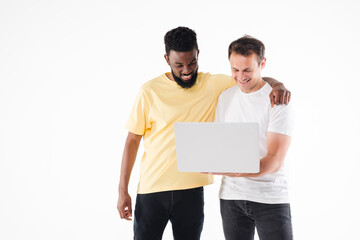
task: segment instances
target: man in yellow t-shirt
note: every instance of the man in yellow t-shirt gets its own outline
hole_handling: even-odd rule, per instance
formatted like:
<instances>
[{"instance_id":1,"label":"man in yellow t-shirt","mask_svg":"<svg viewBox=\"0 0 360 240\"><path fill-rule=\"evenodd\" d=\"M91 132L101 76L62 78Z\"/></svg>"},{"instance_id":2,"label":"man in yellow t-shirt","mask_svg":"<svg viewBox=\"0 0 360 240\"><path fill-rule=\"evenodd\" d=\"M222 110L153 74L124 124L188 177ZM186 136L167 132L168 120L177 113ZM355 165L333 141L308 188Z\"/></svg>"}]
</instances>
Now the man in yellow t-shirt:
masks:
<instances>
[{"instance_id":1,"label":"man in yellow t-shirt","mask_svg":"<svg viewBox=\"0 0 360 240\"><path fill-rule=\"evenodd\" d=\"M204 218L203 207L204 201L203 186L213 183L213 176L199 173L189 173L179 172L177 168L173 124L177 122L210 122L214 120L216 106L219 95L226 89L236 84L230 76L198 72L198 56L199 52L195 31L185 27L178 27L168 32L165 36L166 60L170 67L171 71L147 82L141 87L130 114L126 127L129 132L125 145L122 162L119 189L118 209L121 217L130 221L132 216L131 198L128 192L128 185L133 165L136 157L139 144L142 137L144 142L144 153L141 160L139 181L136 202L134 224L134 239L161 239L166 225L170 219L175 239L200 239ZM265 79L273 86L277 83L277 90L270 97L272 103L282 102L286 104L290 97L290 92L286 91L282 84L273 79Z\"/></svg>"}]
</instances>

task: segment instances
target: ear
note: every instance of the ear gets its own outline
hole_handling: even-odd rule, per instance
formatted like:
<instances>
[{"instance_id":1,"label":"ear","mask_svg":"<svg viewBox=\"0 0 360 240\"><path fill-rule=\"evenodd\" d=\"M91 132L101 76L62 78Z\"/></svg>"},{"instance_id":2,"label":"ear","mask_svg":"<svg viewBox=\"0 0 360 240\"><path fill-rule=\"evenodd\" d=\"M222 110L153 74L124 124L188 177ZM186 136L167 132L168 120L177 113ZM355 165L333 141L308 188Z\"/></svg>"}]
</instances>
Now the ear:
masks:
<instances>
[{"instance_id":1,"label":"ear","mask_svg":"<svg viewBox=\"0 0 360 240\"><path fill-rule=\"evenodd\" d=\"M169 66L170 64L169 57L166 55L168 54L164 54L164 57L166 61L168 64Z\"/></svg>"},{"instance_id":2,"label":"ear","mask_svg":"<svg viewBox=\"0 0 360 240\"><path fill-rule=\"evenodd\" d=\"M265 56L260 64L261 70L265 67L266 63L266 59Z\"/></svg>"}]
</instances>

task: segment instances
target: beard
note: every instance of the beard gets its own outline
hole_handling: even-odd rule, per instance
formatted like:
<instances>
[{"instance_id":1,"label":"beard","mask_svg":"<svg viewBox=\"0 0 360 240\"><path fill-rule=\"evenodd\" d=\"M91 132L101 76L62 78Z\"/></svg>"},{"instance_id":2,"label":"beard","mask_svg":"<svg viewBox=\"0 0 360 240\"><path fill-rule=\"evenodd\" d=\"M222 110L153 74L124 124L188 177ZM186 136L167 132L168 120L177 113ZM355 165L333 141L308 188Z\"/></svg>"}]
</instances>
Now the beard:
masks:
<instances>
[{"instance_id":1,"label":"beard","mask_svg":"<svg viewBox=\"0 0 360 240\"><path fill-rule=\"evenodd\" d=\"M171 70L172 75L176 83L181 87L185 89L188 89L192 87L196 82L197 77L198 73L197 69L194 74L193 72L192 78L187 81L185 81L175 75L173 71Z\"/></svg>"}]
</instances>

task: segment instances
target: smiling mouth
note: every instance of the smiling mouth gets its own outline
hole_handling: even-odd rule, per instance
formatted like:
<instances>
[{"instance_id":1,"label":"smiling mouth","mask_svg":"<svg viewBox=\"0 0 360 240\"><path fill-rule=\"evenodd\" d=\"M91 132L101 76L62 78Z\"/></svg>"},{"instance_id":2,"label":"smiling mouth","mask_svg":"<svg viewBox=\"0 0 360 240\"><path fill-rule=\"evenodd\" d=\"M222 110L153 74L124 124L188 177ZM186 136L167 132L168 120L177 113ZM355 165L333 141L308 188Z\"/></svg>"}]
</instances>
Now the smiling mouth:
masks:
<instances>
[{"instance_id":1,"label":"smiling mouth","mask_svg":"<svg viewBox=\"0 0 360 240\"><path fill-rule=\"evenodd\" d=\"M187 81L191 79L192 78L192 74L189 74L185 75L187 74L182 74L181 77L183 80Z\"/></svg>"},{"instance_id":2,"label":"smiling mouth","mask_svg":"<svg viewBox=\"0 0 360 240\"><path fill-rule=\"evenodd\" d=\"M243 84L244 84L244 85L248 83L251 79L246 79L248 80L240 81L242 80L237 80L238 83Z\"/></svg>"}]
</instances>

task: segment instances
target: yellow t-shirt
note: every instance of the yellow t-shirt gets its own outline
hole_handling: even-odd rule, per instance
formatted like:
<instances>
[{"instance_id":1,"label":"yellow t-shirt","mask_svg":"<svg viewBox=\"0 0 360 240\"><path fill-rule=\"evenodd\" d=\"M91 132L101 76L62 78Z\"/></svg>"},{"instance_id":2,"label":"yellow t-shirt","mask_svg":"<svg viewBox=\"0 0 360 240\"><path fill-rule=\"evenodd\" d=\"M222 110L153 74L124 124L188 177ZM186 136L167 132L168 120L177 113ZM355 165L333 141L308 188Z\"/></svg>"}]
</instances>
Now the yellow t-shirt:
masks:
<instances>
[{"instance_id":1,"label":"yellow t-shirt","mask_svg":"<svg viewBox=\"0 0 360 240\"><path fill-rule=\"evenodd\" d=\"M226 89L235 85L235 83L230 76L222 75L212 75L208 73L199 72L196 83L192 88L186 89L181 88L176 82L171 80L164 74L145 83L141 88L131 111L126 127L129 132L143 136L144 153L140 165L140 178L138 186L138 193L148 193L193 188L210 184L213 182L213 176L199 173L191 173L179 172L177 168L175 145L174 127L173 126L175 122L212 122L214 119L215 111L219 95Z\"/></svg>"}]
</instances>

